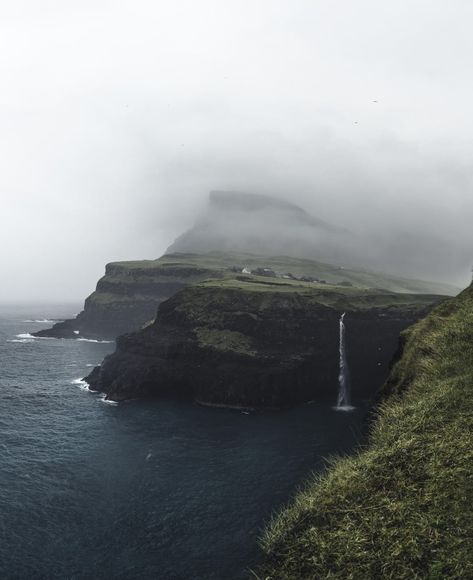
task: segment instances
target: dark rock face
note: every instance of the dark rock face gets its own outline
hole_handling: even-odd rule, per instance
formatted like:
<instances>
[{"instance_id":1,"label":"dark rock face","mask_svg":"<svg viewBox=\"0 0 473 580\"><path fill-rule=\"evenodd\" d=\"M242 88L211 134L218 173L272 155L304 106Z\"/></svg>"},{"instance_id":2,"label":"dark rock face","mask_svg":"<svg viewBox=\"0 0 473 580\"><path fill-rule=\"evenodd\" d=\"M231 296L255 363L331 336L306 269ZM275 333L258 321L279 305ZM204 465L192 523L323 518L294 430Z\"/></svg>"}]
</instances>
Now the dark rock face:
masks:
<instances>
[{"instance_id":1,"label":"dark rock face","mask_svg":"<svg viewBox=\"0 0 473 580\"><path fill-rule=\"evenodd\" d=\"M85 303L84 310L78 314L76 318L57 323L51 328L38 331L32 334L39 337L67 338L71 339L81 337L96 339L113 339L118 335L139 328L148 321L153 320L160 301L151 299L147 301L142 301L127 305L122 308L105 308L98 305Z\"/></svg>"},{"instance_id":2,"label":"dark rock face","mask_svg":"<svg viewBox=\"0 0 473 580\"><path fill-rule=\"evenodd\" d=\"M207 268L191 267L184 267L180 264L174 265L157 261L143 261L141 266L136 263L111 263L106 266L105 276L98 281L96 291L85 300L84 309L75 318L56 323L52 328L38 331L32 334L39 337L74 338L113 339L120 335L140 328L154 320L159 304L189 284L221 275L220 272Z\"/></svg>"},{"instance_id":3,"label":"dark rock face","mask_svg":"<svg viewBox=\"0 0 473 580\"><path fill-rule=\"evenodd\" d=\"M106 358L86 379L92 389L105 392L109 399L118 400L146 397L184 398L210 405L253 408L278 408L315 399L335 403L338 390L339 318L343 310L305 301L303 297L235 291L218 292L210 288L195 287L184 290L161 305L155 323L144 329L118 338L116 352ZM400 331L416 321L424 313L419 307L348 311L345 318L348 359L351 371L353 400L370 398L387 377L391 358L396 349Z\"/></svg>"}]
</instances>

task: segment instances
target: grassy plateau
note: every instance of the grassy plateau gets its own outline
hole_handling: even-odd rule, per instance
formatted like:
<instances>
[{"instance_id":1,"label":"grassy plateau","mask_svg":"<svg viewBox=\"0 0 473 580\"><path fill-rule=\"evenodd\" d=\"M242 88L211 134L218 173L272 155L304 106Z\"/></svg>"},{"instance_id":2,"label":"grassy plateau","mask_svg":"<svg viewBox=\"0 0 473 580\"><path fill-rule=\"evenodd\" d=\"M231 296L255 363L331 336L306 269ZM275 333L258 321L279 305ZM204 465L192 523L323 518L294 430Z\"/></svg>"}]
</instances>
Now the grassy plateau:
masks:
<instances>
[{"instance_id":1,"label":"grassy plateau","mask_svg":"<svg viewBox=\"0 0 473 580\"><path fill-rule=\"evenodd\" d=\"M165 276L168 281L181 279L184 273L193 281L192 271L199 269L208 273L208 278L225 277L230 268L247 268L251 270L266 267L280 273L290 273L296 276L312 276L334 285L348 283L357 288L381 288L394 292L452 295L457 293L459 289L445 284L405 278L357 268L348 268L308 259L302 259L283 256L260 256L251 254L210 252L203 254L194 254L184 253L166 254L156 260L131 261L111 263L107 268L111 271L103 278L112 282L118 282L132 278L146 280L152 278ZM197 275L194 281L198 281Z\"/></svg>"}]
</instances>

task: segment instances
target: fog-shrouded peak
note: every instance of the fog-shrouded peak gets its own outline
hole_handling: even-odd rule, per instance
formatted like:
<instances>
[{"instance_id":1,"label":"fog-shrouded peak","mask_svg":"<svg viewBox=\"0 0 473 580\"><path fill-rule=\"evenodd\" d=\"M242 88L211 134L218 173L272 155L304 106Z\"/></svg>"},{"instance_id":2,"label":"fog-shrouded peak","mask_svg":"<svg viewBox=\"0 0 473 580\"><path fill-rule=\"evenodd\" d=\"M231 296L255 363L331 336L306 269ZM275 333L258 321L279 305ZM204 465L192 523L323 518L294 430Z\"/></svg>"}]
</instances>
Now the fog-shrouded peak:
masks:
<instances>
[{"instance_id":1,"label":"fog-shrouded peak","mask_svg":"<svg viewBox=\"0 0 473 580\"><path fill-rule=\"evenodd\" d=\"M463 286L470 282L473 257L473 166L471 162L473 37L470 24L473 19L473 2L430 0L324 2L273 0L228 2L180 0L172 2L88 0L79 3L19 1L1 3L0 31L2 93L0 147L0 248L0 301L79 301L92 290L107 261L157 259L174 240L176 247L239 249L296 255ZM214 188L209 205L193 229L189 229ZM249 196L238 192L253 192L270 196Z\"/></svg>"},{"instance_id":2,"label":"fog-shrouded peak","mask_svg":"<svg viewBox=\"0 0 473 580\"><path fill-rule=\"evenodd\" d=\"M249 213L270 211L275 212L280 212L286 216L293 215L293 219L299 221L300 224L319 227L328 231L334 231L338 229L326 222L311 215L302 208L297 205L282 199L268 195L257 193L238 191L234 191L214 190L209 193L209 209L211 210L248 212Z\"/></svg>"},{"instance_id":3,"label":"fog-shrouded peak","mask_svg":"<svg viewBox=\"0 0 473 580\"><path fill-rule=\"evenodd\" d=\"M176 239L166 252L182 252L237 251L258 254L308 257L325 260L348 260L349 233L309 214L302 208L283 199L261 194L236 191L212 191L209 195L209 201L203 213L197 220L194 226Z\"/></svg>"}]
</instances>

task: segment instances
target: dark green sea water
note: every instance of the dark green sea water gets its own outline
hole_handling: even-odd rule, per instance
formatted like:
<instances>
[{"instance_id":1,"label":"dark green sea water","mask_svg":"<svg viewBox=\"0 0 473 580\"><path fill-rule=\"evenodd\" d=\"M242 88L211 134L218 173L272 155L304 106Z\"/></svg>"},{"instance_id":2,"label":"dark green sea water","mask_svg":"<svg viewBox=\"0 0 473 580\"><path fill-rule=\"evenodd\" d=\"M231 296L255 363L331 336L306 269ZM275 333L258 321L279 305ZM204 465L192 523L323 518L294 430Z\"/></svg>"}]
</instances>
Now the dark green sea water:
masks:
<instances>
[{"instance_id":1,"label":"dark green sea water","mask_svg":"<svg viewBox=\"0 0 473 580\"><path fill-rule=\"evenodd\" d=\"M114 348L114 344L48 339L32 339L24 334L51 324L25 321L70 316L77 310L62 306L0 306L0 578L51 579L228 579L246 577L244 569L255 565L258 559L257 536L272 512L287 501L312 470L321 469L324 457L349 450L355 443L363 412L337 413L331 407L312 404L281 413L247 414L168 402L129 402L112 405L103 402L100 395L86 392L77 381Z\"/></svg>"}]
</instances>

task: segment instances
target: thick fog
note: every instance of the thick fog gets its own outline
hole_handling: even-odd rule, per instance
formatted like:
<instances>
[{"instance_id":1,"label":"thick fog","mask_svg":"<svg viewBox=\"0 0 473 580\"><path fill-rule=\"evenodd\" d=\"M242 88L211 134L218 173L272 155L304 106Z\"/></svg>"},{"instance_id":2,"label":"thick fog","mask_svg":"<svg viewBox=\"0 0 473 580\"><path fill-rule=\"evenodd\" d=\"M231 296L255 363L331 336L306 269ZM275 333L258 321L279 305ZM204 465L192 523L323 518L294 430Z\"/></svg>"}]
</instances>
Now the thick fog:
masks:
<instances>
[{"instance_id":1,"label":"thick fog","mask_svg":"<svg viewBox=\"0 0 473 580\"><path fill-rule=\"evenodd\" d=\"M0 300L80 301L92 290L108 261L158 257L190 225L204 208L209 190L240 190L274 195L298 204L315 217L350 232L351 246L370 268L464 285L470 280L473 257L473 115L471 111L473 56L473 4L467 0L330 1L304 0L191 0L155 1L86 0L81 2L17 0L0 6L0 152L2 163L0 175Z\"/></svg>"}]
</instances>

